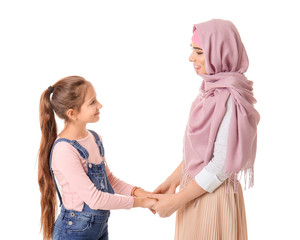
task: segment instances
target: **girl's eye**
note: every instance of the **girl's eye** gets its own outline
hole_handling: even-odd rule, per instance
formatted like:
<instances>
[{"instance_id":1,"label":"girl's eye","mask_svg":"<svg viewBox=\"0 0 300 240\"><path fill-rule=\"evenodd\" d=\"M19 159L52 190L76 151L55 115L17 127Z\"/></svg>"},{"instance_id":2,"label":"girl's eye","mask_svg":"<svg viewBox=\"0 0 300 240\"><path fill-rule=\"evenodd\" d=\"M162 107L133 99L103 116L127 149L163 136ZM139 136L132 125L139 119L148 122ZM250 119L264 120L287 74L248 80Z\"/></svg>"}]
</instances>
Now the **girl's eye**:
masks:
<instances>
[{"instance_id":1,"label":"girl's eye","mask_svg":"<svg viewBox=\"0 0 300 240\"><path fill-rule=\"evenodd\" d=\"M92 106L95 102L95 101L94 99L91 103Z\"/></svg>"},{"instance_id":2,"label":"girl's eye","mask_svg":"<svg viewBox=\"0 0 300 240\"><path fill-rule=\"evenodd\" d=\"M197 52L198 55L202 55L204 53L202 52Z\"/></svg>"}]
</instances>

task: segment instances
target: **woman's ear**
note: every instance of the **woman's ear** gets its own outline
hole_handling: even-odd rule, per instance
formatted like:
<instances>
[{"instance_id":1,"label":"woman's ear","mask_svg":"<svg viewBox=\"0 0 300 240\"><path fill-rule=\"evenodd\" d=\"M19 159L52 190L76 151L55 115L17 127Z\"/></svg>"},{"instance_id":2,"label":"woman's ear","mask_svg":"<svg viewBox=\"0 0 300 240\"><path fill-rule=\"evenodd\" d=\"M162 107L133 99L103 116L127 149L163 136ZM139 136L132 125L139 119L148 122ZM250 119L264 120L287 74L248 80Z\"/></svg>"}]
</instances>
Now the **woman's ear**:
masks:
<instances>
[{"instance_id":1,"label":"woman's ear","mask_svg":"<svg viewBox=\"0 0 300 240\"><path fill-rule=\"evenodd\" d=\"M70 109L68 110L67 110L66 114L69 119L74 121L78 119L77 116L78 112L76 110Z\"/></svg>"}]
</instances>

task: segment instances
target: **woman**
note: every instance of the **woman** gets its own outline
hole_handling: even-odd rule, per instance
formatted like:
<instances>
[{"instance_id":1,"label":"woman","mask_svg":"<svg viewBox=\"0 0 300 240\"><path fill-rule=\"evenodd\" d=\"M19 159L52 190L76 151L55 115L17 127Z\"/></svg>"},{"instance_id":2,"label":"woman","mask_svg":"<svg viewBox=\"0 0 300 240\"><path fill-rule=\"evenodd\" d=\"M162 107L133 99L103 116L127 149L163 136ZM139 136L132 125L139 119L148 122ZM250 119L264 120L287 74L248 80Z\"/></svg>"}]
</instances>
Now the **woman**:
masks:
<instances>
[{"instance_id":1,"label":"woman","mask_svg":"<svg viewBox=\"0 0 300 240\"><path fill-rule=\"evenodd\" d=\"M189 60L193 62L196 73L203 78L199 94L192 104L184 138L184 149L183 160L175 171L149 197L155 198L159 200L153 207L161 217L167 217L177 210L175 239L191 240L238 239L247 239L247 231L245 210L242 190L237 176L242 173L249 181L249 187L253 187L253 167L256 153L257 127L260 117L253 105L256 101L252 91L253 82L248 80L244 75L248 67L248 57L238 32L234 25L229 21L215 19L210 21L194 25L192 43L193 51ZM180 191L175 194L175 190L180 183Z\"/></svg>"}]
</instances>

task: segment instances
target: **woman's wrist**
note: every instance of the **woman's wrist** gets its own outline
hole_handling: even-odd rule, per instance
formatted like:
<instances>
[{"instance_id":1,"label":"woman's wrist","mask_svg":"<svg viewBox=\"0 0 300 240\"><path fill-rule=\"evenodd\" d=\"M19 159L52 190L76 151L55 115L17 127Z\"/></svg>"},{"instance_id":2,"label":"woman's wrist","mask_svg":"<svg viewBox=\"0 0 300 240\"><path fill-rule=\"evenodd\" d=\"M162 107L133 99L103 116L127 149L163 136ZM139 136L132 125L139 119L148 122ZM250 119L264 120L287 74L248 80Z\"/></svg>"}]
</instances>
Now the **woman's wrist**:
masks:
<instances>
[{"instance_id":1,"label":"woman's wrist","mask_svg":"<svg viewBox=\"0 0 300 240\"><path fill-rule=\"evenodd\" d=\"M176 188L179 186L180 182L180 177L178 176L171 176L167 178L165 182L166 182L170 185L174 186Z\"/></svg>"},{"instance_id":2,"label":"woman's wrist","mask_svg":"<svg viewBox=\"0 0 300 240\"><path fill-rule=\"evenodd\" d=\"M167 178L165 182L169 184L170 185L174 186L176 188L179 186L180 182L180 174L177 172L179 171L175 172L170 176Z\"/></svg>"},{"instance_id":3,"label":"woman's wrist","mask_svg":"<svg viewBox=\"0 0 300 240\"><path fill-rule=\"evenodd\" d=\"M194 180L185 188L180 191L176 194L175 195L175 200L178 204L179 206L183 205L196 198L201 196L206 193L208 192L206 191L199 186Z\"/></svg>"},{"instance_id":4,"label":"woman's wrist","mask_svg":"<svg viewBox=\"0 0 300 240\"><path fill-rule=\"evenodd\" d=\"M181 175L183 162L180 163L180 164L175 170L166 180L168 182L176 188L179 186L180 182Z\"/></svg>"}]
</instances>

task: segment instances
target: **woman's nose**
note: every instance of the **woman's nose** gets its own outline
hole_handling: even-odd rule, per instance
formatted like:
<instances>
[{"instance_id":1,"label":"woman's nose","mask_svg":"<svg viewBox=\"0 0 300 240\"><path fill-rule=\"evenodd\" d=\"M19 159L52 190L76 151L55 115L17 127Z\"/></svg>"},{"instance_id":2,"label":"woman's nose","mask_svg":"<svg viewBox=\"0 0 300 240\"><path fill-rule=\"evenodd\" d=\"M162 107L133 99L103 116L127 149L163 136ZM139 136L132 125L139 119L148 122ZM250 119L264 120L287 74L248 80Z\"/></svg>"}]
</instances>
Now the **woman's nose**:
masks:
<instances>
[{"instance_id":1,"label":"woman's nose","mask_svg":"<svg viewBox=\"0 0 300 240\"><path fill-rule=\"evenodd\" d=\"M192 52L189 58L190 63L191 62L194 62L195 61L194 52Z\"/></svg>"}]
</instances>

